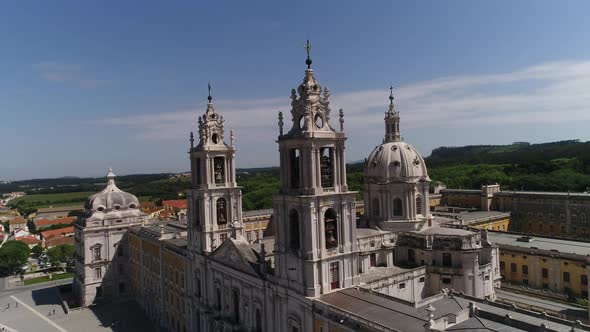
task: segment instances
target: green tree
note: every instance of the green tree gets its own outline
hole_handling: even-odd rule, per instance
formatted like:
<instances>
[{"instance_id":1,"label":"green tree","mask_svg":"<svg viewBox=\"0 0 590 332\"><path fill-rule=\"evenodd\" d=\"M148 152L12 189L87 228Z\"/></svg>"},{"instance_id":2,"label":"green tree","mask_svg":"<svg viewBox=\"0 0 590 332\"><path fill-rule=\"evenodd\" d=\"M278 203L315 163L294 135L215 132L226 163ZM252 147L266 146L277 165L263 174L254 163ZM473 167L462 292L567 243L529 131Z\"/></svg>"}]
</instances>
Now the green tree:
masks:
<instances>
[{"instance_id":1,"label":"green tree","mask_svg":"<svg viewBox=\"0 0 590 332\"><path fill-rule=\"evenodd\" d=\"M31 249L31 253L34 257L38 257L42 254L44 250L42 246L38 245L36 245Z\"/></svg>"},{"instance_id":2,"label":"green tree","mask_svg":"<svg viewBox=\"0 0 590 332\"><path fill-rule=\"evenodd\" d=\"M56 267L61 266L68 268L72 266L74 257L75 251L74 245L68 244L64 244L48 249L47 252L47 256L49 261L52 265Z\"/></svg>"},{"instance_id":3,"label":"green tree","mask_svg":"<svg viewBox=\"0 0 590 332\"><path fill-rule=\"evenodd\" d=\"M27 262L30 252L30 248L26 244L21 241L7 241L0 249L0 275L7 275L13 273L21 268Z\"/></svg>"},{"instance_id":4,"label":"green tree","mask_svg":"<svg viewBox=\"0 0 590 332\"><path fill-rule=\"evenodd\" d=\"M35 223L31 220L27 220L27 225L29 232L35 233L34 232L36 231L36 227Z\"/></svg>"}]
</instances>

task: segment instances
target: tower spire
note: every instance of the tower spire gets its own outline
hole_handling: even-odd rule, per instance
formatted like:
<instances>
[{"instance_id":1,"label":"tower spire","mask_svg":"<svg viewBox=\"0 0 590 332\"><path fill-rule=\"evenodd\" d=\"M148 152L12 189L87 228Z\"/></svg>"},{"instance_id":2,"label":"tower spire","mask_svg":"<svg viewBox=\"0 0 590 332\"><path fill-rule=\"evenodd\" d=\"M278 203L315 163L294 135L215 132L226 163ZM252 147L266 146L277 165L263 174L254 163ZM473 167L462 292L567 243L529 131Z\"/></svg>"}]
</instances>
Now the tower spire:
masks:
<instances>
[{"instance_id":1,"label":"tower spire","mask_svg":"<svg viewBox=\"0 0 590 332\"><path fill-rule=\"evenodd\" d=\"M208 84L208 96L207 98L209 103L213 102L212 101L211 90L211 85L209 81Z\"/></svg>"},{"instance_id":2,"label":"tower spire","mask_svg":"<svg viewBox=\"0 0 590 332\"><path fill-rule=\"evenodd\" d=\"M304 47L306 51L307 57L306 61L305 62L308 68L308 69L312 69L311 68L312 61L310 57L311 48L311 44L309 40L307 40L305 45Z\"/></svg>"},{"instance_id":3,"label":"tower spire","mask_svg":"<svg viewBox=\"0 0 590 332\"><path fill-rule=\"evenodd\" d=\"M400 119L399 114L395 109L394 103L393 86L390 86L390 93L389 98L390 102L388 111L385 114L385 133L384 142L390 142L401 141L399 126Z\"/></svg>"}]
</instances>

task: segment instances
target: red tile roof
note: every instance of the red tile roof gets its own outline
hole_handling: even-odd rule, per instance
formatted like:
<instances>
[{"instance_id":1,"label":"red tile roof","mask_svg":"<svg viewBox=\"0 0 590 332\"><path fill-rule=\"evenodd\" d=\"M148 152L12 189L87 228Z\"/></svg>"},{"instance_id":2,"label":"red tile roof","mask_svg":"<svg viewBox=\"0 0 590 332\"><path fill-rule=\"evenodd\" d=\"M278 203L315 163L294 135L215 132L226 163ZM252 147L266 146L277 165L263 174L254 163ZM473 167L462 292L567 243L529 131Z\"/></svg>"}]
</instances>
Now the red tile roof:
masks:
<instances>
[{"instance_id":1,"label":"red tile roof","mask_svg":"<svg viewBox=\"0 0 590 332\"><path fill-rule=\"evenodd\" d=\"M166 200L162 201L162 205L165 207L172 207L180 209L187 209L187 200L185 199L182 199L178 200Z\"/></svg>"},{"instance_id":2,"label":"red tile roof","mask_svg":"<svg viewBox=\"0 0 590 332\"><path fill-rule=\"evenodd\" d=\"M72 233L74 232L74 228L75 227L72 226L68 227L52 230L41 232L41 235L43 239L48 240L53 237L57 236L61 236L63 234L67 234Z\"/></svg>"},{"instance_id":3,"label":"red tile roof","mask_svg":"<svg viewBox=\"0 0 590 332\"><path fill-rule=\"evenodd\" d=\"M70 224L76 221L77 217L62 217L64 218L59 218L51 220L52 219L41 219L35 222L36 226L41 228L48 227L53 225L66 224Z\"/></svg>"},{"instance_id":4,"label":"red tile roof","mask_svg":"<svg viewBox=\"0 0 590 332\"><path fill-rule=\"evenodd\" d=\"M73 235L68 237L55 237L50 239L45 242L45 247L49 248L60 245L67 244L74 244L74 239Z\"/></svg>"},{"instance_id":5,"label":"red tile roof","mask_svg":"<svg viewBox=\"0 0 590 332\"><path fill-rule=\"evenodd\" d=\"M21 217L17 217L17 218L8 221L10 225L15 224L19 224L26 223L26 219L25 219Z\"/></svg>"},{"instance_id":6,"label":"red tile roof","mask_svg":"<svg viewBox=\"0 0 590 332\"><path fill-rule=\"evenodd\" d=\"M17 241L21 241L28 245L38 244L42 242L41 240L37 238L33 235L28 235L30 236L16 238Z\"/></svg>"}]
</instances>

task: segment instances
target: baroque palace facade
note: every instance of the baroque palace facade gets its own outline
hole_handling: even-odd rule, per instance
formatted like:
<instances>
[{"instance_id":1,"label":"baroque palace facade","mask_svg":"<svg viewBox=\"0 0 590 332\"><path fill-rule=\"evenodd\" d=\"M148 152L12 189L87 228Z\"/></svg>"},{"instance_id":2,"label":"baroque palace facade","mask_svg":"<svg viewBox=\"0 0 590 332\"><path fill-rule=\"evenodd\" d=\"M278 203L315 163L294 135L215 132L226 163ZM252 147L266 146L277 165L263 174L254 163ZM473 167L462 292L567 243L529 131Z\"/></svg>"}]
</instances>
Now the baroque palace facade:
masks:
<instances>
[{"instance_id":1,"label":"baroque palace facade","mask_svg":"<svg viewBox=\"0 0 590 332\"><path fill-rule=\"evenodd\" d=\"M279 113L280 191L273 199L273 215L268 227L271 234L253 241L246 240L241 205L241 190L236 181L234 136L225 132L223 117L215 109L210 95L205 114L199 117L198 144L191 133L190 156L192 183L188 193L188 219L174 222L151 221L138 210L137 198L116 188L113 173L109 172L106 190L89 198L83 214L76 223L76 273L73 289L82 306L128 298L137 301L154 323L171 331L431 331L484 329L510 326L531 331L548 331L547 325L561 327L569 324L546 317L531 316L512 307L493 303L500 276L499 249L488 241L487 232L454 225L452 219L432 216L429 205L429 178L423 157L412 146L401 139L399 113L395 110L392 93L384 121L385 133L383 141L370 153L365 166L364 221L356 225L354 192L349 191L346 181L344 116L342 110L338 114L338 127L331 124L330 91L317 81L308 56L304 80L291 94L291 128L284 131L283 115Z\"/></svg>"}]
</instances>

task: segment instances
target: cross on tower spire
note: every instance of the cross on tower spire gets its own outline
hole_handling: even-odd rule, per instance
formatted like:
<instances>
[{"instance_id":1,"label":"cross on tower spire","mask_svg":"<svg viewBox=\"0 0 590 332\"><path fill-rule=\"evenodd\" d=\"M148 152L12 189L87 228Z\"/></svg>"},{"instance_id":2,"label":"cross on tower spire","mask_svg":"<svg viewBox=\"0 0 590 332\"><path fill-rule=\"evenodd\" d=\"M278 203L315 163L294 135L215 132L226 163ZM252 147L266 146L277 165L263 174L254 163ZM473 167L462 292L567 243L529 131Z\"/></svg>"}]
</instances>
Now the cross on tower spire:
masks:
<instances>
[{"instance_id":1,"label":"cross on tower spire","mask_svg":"<svg viewBox=\"0 0 590 332\"><path fill-rule=\"evenodd\" d=\"M312 61L310 57L311 48L311 44L309 40L307 40L305 45L304 47L306 51L307 57L306 62L308 69L312 69L311 68Z\"/></svg>"},{"instance_id":2,"label":"cross on tower spire","mask_svg":"<svg viewBox=\"0 0 590 332\"><path fill-rule=\"evenodd\" d=\"M208 96L207 98L209 102L212 102L211 90L211 86L209 81L208 83Z\"/></svg>"}]
</instances>

